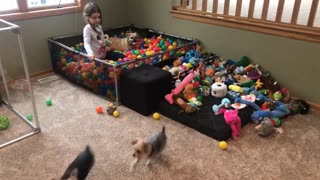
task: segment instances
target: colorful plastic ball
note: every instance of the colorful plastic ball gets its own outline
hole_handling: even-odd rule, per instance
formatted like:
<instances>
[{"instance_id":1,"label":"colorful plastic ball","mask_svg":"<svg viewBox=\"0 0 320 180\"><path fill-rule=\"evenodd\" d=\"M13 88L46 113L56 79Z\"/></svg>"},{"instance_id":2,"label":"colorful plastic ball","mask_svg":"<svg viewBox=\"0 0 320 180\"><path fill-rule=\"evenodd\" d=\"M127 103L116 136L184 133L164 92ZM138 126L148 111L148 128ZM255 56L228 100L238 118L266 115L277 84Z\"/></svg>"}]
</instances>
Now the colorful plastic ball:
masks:
<instances>
[{"instance_id":1,"label":"colorful plastic ball","mask_svg":"<svg viewBox=\"0 0 320 180\"><path fill-rule=\"evenodd\" d=\"M103 112L103 108L101 106L97 106L96 109L97 114L98 113L102 113Z\"/></svg>"},{"instance_id":2,"label":"colorful plastic ball","mask_svg":"<svg viewBox=\"0 0 320 180\"><path fill-rule=\"evenodd\" d=\"M33 117L33 115L32 114L28 114L26 117L27 120L32 121Z\"/></svg>"},{"instance_id":3,"label":"colorful plastic ball","mask_svg":"<svg viewBox=\"0 0 320 180\"><path fill-rule=\"evenodd\" d=\"M113 116L115 117L119 117L120 114L119 111L118 112L117 110L113 112Z\"/></svg>"},{"instance_id":4,"label":"colorful plastic ball","mask_svg":"<svg viewBox=\"0 0 320 180\"><path fill-rule=\"evenodd\" d=\"M156 112L153 114L153 119L158 120L160 119L160 114Z\"/></svg>"},{"instance_id":5,"label":"colorful plastic ball","mask_svg":"<svg viewBox=\"0 0 320 180\"><path fill-rule=\"evenodd\" d=\"M226 141L221 141L219 144L220 149L225 150L227 149L228 145Z\"/></svg>"},{"instance_id":6,"label":"colorful plastic ball","mask_svg":"<svg viewBox=\"0 0 320 180\"><path fill-rule=\"evenodd\" d=\"M8 128L10 125L10 123L9 118L4 116L0 116L0 130L4 130Z\"/></svg>"},{"instance_id":7,"label":"colorful plastic ball","mask_svg":"<svg viewBox=\"0 0 320 180\"><path fill-rule=\"evenodd\" d=\"M51 106L52 104L52 100L50 99L46 99L46 104L47 106Z\"/></svg>"}]
</instances>

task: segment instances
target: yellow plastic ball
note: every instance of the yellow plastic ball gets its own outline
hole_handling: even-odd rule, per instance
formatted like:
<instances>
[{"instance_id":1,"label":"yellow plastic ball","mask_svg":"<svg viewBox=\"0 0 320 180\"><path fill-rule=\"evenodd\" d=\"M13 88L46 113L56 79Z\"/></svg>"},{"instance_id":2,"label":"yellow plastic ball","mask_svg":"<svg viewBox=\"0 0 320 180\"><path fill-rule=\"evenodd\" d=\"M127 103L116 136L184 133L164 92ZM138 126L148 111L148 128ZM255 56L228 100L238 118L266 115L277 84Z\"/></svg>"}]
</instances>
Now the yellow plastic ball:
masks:
<instances>
[{"instance_id":1,"label":"yellow plastic ball","mask_svg":"<svg viewBox=\"0 0 320 180\"><path fill-rule=\"evenodd\" d=\"M113 116L115 117L119 117L120 114L119 111L118 112L117 110L113 112Z\"/></svg>"},{"instance_id":2,"label":"yellow plastic ball","mask_svg":"<svg viewBox=\"0 0 320 180\"><path fill-rule=\"evenodd\" d=\"M226 150L228 145L226 141L221 141L219 144L219 146L222 150Z\"/></svg>"},{"instance_id":3,"label":"yellow plastic ball","mask_svg":"<svg viewBox=\"0 0 320 180\"><path fill-rule=\"evenodd\" d=\"M156 112L156 113L153 114L153 118L156 120L159 120L160 118L160 114Z\"/></svg>"}]
</instances>

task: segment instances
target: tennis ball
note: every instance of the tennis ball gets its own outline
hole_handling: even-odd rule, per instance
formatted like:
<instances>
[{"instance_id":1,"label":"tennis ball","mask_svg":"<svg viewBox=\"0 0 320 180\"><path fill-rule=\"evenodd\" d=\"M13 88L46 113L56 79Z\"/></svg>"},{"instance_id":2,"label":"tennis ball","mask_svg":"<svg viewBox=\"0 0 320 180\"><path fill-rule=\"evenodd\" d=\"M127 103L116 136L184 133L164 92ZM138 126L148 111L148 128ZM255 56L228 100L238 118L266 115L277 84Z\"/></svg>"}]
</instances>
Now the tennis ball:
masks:
<instances>
[{"instance_id":1,"label":"tennis ball","mask_svg":"<svg viewBox=\"0 0 320 180\"><path fill-rule=\"evenodd\" d=\"M153 118L156 120L159 120L160 118L160 114L156 112L156 113L153 114Z\"/></svg>"},{"instance_id":2,"label":"tennis ball","mask_svg":"<svg viewBox=\"0 0 320 180\"><path fill-rule=\"evenodd\" d=\"M113 116L115 117L119 117L120 114L119 111L118 112L117 110L113 112Z\"/></svg>"},{"instance_id":3,"label":"tennis ball","mask_svg":"<svg viewBox=\"0 0 320 180\"><path fill-rule=\"evenodd\" d=\"M226 141L221 141L219 144L219 146L222 150L226 150L228 145Z\"/></svg>"}]
</instances>

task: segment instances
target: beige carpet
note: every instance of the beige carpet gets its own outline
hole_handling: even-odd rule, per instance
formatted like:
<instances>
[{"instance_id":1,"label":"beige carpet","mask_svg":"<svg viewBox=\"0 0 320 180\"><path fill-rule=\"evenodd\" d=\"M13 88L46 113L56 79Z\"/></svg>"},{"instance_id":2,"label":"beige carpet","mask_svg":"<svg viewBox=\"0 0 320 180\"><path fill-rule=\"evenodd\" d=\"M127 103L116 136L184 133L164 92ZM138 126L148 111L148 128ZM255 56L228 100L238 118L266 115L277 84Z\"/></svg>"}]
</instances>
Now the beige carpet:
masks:
<instances>
[{"instance_id":1,"label":"beige carpet","mask_svg":"<svg viewBox=\"0 0 320 180\"><path fill-rule=\"evenodd\" d=\"M163 116L158 122L150 117L144 117L125 107L121 106L119 108L121 115L117 118L95 112L95 107L100 105L105 107L108 101L88 91L78 87L64 80L57 80L45 84L35 83L34 88L39 116L43 132L0 150L0 179L7 180L45 180L60 177L66 168L79 152L83 150L86 144L90 144L96 156L96 163L89 176L88 180L123 179L320 179L320 147L319 143L320 135L320 112L312 111L307 115L298 115L290 117L284 120L283 124L284 134L275 134L266 138L259 137L254 130L254 124L246 125L242 130L240 138L236 141L230 139L228 151L224 151L218 148L218 141L213 139ZM150 167L140 164L134 172L129 173L129 165L132 160L132 152L130 141L137 137L145 137L160 129L163 124L167 127L168 145L160 161ZM53 106L47 107L45 103L45 98L52 98Z\"/></svg>"}]
</instances>

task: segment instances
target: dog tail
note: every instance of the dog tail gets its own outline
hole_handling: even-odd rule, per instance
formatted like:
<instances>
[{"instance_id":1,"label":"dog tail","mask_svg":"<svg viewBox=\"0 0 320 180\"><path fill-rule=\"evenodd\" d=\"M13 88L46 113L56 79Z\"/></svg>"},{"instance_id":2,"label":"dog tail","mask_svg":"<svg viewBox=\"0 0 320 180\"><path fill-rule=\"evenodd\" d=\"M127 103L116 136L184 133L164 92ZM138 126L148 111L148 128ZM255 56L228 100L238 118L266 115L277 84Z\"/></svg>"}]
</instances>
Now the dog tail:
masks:
<instances>
[{"instance_id":1,"label":"dog tail","mask_svg":"<svg viewBox=\"0 0 320 180\"><path fill-rule=\"evenodd\" d=\"M163 126L162 129L162 133L165 133L165 126Z\"/></svg>"}]
</instances>

